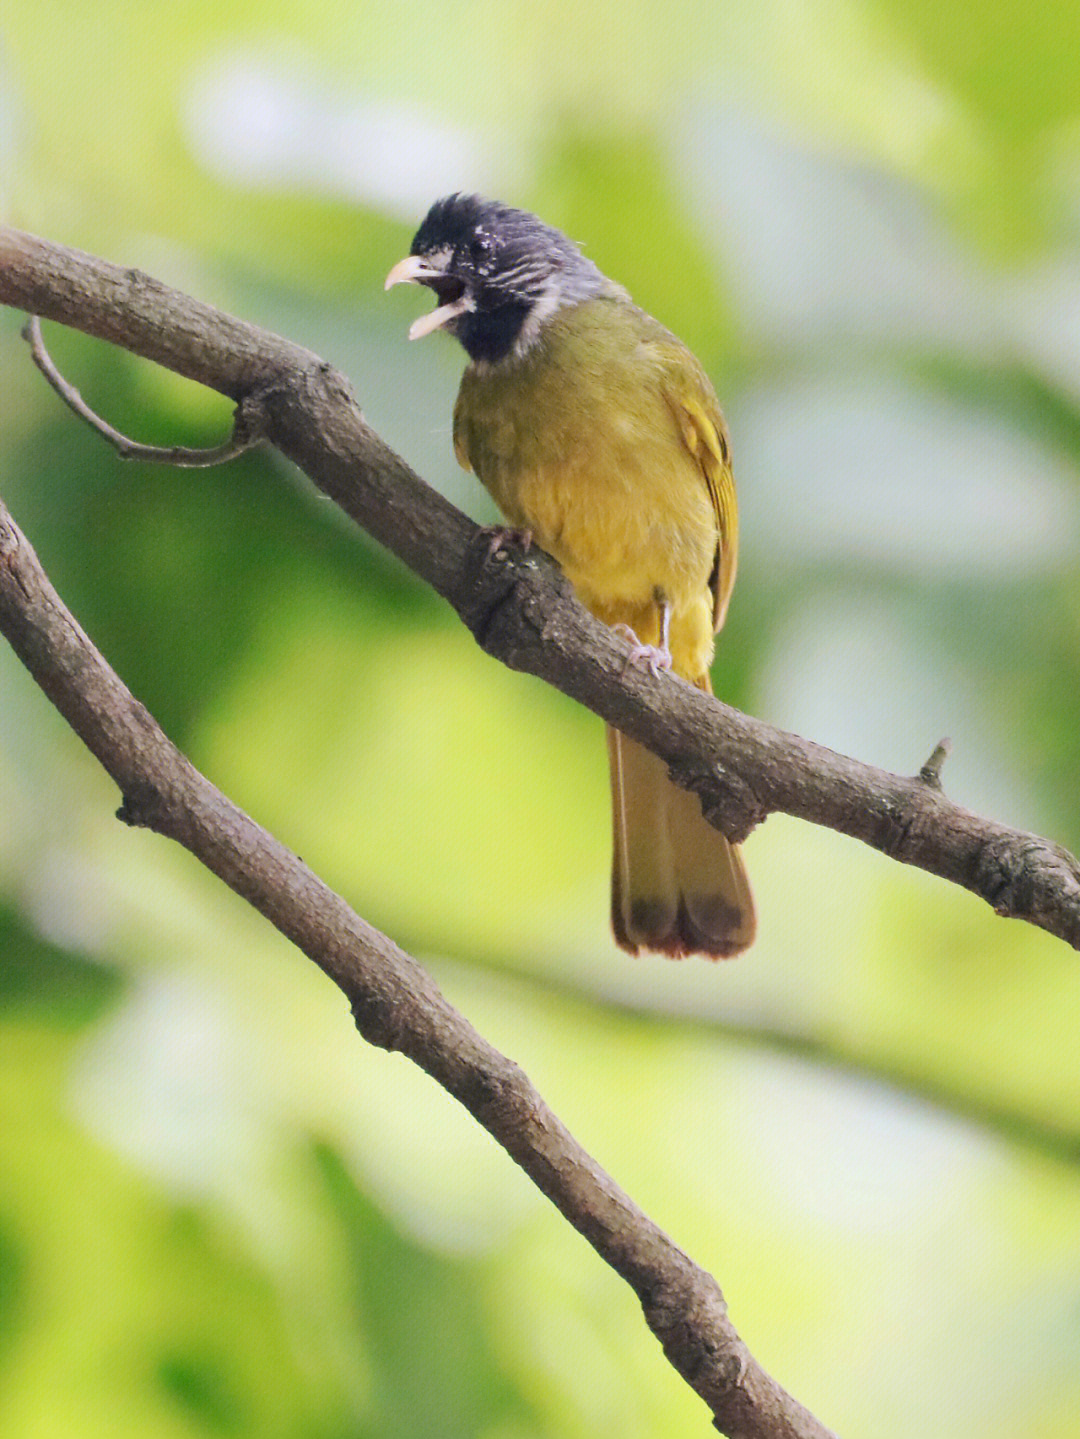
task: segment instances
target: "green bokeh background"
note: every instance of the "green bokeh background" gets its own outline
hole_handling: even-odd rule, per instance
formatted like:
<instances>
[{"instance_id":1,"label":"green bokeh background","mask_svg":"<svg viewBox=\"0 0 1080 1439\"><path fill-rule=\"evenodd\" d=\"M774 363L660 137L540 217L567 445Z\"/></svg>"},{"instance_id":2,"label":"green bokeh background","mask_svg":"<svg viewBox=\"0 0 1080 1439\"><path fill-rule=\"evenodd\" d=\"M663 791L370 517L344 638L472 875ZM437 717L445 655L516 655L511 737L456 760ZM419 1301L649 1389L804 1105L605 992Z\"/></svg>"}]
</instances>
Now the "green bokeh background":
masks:
<instances>
[{"instance_id":1,"label":"green bokeh background","mask_svg":"<svg viewBox=\"0 0 1080 1439\"><path fill-rule=\"evenodd\" d=\"M945 782L957 800L1080 849L1080 8L909 0L417 4L9 2L0 21L0 205L6 221L148 271L319 351L351 376L369 421L431 481L482 520L492 511L450 455L450 410L462 359L447 339L405 342L420 297L380 289L431 198L474 187L542 212L694 346L714 377L733 431L745 539L740 580L713 677L719 694L758 715L897 771L914 772L944 732L956 741ZM607 785L600 723L551 691L484 658L445 607L271 454L203 474L125 464L65 412L29 363L15 314L0 312L0 490L67 601L120 673L202 770L430 968L456 1005L530 1074L573 1130L648 1211L722 1281L736 1323L763 1364L846 1439L1076 1439L1080 1434L1080 967L1064 945L838 836L773 817L746 846L762 914L757 948L732 966L626 959L607 937ZM403 1060L365 1049L333 987L179 849L116 824L113 788L4 648L0 674L0 1413L19 1439L399 1439L657 1439L710 1432L705 1409L667 1366L628 1292L463 1112ZM93 405L137 437L160 443L216 443L230 423L222 400L106 346L48 327L54 354Z\"/></svg>"}]
</instances>

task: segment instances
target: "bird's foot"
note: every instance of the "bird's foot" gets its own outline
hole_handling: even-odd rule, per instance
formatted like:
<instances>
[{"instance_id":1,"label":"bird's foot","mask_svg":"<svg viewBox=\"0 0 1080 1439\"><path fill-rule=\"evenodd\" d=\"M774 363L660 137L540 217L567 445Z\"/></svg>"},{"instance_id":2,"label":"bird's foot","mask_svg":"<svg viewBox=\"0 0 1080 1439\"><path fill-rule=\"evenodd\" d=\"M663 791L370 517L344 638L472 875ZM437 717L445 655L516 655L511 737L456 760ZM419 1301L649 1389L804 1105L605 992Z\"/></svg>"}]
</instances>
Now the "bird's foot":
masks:
<instances>
[{"instance_id":1,"label":"bird's foot","mask_svg":"<svg viewBox=\"0 0 1080 1439\"><path fill-rule=\"evenodd\" d=\"M633 629L628 625L619 622L611 627L631 644L631 648L627 660L627 668L633 665L647 669L654 676L658 676L661 671L668 672L672 667L672 656L670 650L665 646L660 647L641 643Z\"/></svg>"},{"instance_id":2,"label":"bird's foot","mask_svg":"<svg viewBox=\"0 0 1080 1439\"><path fill-rule=\"evenodd\" d=\"M485 529L487 544L487 558L491 561L498 553L503 553L512 548L518 548L524 553L528 553L533 543L533 535L531 530L500 526L492 526Z\"/></svg>"}]
</instances>

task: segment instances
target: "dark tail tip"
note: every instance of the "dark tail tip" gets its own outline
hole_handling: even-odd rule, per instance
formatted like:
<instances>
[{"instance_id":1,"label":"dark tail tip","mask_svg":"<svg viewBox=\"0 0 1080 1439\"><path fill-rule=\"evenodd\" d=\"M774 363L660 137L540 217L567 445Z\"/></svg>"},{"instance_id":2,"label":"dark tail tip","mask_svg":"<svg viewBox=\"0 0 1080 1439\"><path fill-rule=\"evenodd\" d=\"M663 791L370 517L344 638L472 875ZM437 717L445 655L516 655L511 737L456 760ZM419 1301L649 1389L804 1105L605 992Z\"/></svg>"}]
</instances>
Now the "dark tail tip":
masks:
<instances>
[{"instance_id":1,"label":"dark tail tip","mask_svg":"<svg viewBox=\"0 0 1080 1439\"><path fill-rule=\"evenodd\" d=\"M734 958L748 948L753 936L745 934L742 913L717 896L695 904L697 918L691 915L684 896L680 895L678 905L673 914L670 904L660 901L634 899L631 905L629 916L625 915L618 893L613 893L612 925L617 945L629 954L636 955L645 949L675 959L699 955L714 960Z\"/></svg>"}]
</instances>

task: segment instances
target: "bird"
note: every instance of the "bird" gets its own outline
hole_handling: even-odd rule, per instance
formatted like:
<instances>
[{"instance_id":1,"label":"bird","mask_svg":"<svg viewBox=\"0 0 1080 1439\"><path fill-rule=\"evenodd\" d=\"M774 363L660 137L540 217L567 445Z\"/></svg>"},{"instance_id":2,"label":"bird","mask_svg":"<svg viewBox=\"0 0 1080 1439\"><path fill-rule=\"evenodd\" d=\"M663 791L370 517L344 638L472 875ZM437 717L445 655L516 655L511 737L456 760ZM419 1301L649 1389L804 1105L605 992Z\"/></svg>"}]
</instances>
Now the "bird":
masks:
<instances>
[{"instance_id":1,"label":"bird","mask_svg":"<svg viewBox=\"0 0 1080 1439\"><path fill-rule=\"evenodd\" d=\"M472 194L456 193L435 201L417 230L408 255L389 270L384 288L410 281L433 290L437 307L412 322L411 340L442 330L457 338L468 357L454 410L453 445L458 463L479 477L513 530L554 557L589 612L628 638L628 663L673 673L710 694L714 637L724 622L737 569L738 520L728 432L712 384L691 349L642 309L562 232L524 210ZM613 809L612 924L616 943L627 952L729 959L752 944L756 928L755 905L740 850L704 818L698 797L674 784L663 760L610 726L607 733Z\"/></svg>"}]
</instances>

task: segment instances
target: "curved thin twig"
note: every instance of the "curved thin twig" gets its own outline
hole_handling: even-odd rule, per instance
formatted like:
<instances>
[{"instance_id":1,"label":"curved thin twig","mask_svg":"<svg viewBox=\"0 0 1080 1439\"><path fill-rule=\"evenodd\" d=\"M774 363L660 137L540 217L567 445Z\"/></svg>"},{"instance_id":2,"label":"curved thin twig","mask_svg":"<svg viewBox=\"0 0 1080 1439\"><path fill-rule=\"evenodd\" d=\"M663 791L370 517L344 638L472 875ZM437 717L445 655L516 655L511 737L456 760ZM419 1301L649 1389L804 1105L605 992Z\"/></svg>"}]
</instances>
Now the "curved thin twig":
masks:
<instances>
[{"instance_id":1,"label":"curved thin twig","mask_svg":"<svg viewBox=\"0 0 1080 1439\"><path fill-rule=\"evenodd\" d=\"M121 458L166 464L186 468L210 468L227 462L261 444L265 438L261 413L254 405L238 405L231 438L218 446L202 448L152 446L135 441L110 425L89 406L76 387L63 377L45 346L38 316L30 316L23 327L22 336L29 344L33 360L53 389L77 416L83 419L115 449Z\"/></svg>"}]
</instances>

